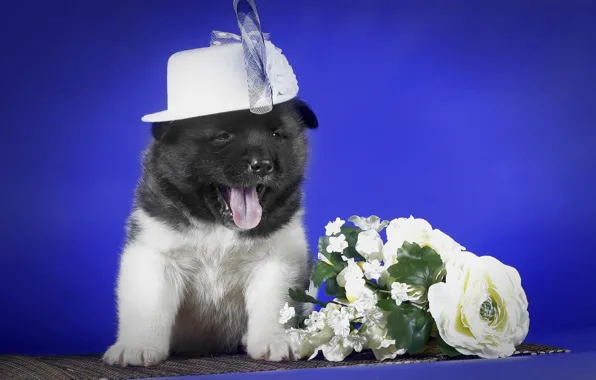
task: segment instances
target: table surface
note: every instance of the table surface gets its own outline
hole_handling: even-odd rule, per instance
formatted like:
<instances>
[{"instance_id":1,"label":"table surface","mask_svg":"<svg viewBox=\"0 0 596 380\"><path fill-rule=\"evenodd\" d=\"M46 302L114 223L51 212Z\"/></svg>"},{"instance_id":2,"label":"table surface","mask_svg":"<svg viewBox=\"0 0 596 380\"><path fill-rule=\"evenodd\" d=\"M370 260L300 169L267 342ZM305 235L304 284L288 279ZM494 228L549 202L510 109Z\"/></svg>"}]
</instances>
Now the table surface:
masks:
<instances>
[{"instance_id":1,"label":"table surface","mask_svg":"<svg viewBox=\"0 0 596 380\"><path fill-rule=\"evenodd\" d=\"M483 360L438 362L407 364L390 364L353 367L327 368L231 374L161 378L161 380L229 380L284 379L302 380L329 379L339 376L342 380L361 379L388 379L392 378L411 379L453 379L512 380L516 379L535 380L563 379L568 380L596 380L596 328L586 331L574 331L544 334L530 334L526 341L570 349L571 353L565 353L514 357L496 360Z\"/></svg>"}]
</instances>

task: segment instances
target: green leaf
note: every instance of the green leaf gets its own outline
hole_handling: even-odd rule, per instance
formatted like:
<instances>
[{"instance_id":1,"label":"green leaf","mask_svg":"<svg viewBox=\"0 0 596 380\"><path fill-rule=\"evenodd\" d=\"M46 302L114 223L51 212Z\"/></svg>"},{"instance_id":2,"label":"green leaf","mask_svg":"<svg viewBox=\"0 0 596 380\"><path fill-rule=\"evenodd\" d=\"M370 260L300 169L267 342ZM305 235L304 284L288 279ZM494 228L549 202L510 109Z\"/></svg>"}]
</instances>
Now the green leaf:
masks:
<instances>
[{"instance_id":1,"label":"green leaf","mask_svg":"<svg viewBox=\"0 0 596 380\"><path fill-rule=\"evenodd\" d=\"M410 323L412 324L412 342L408 349L409 352L416 352L420 350L429 340L432 327L433 321L431 314L426 311L414 307L411 309L417 311L416 315L411 315Z\"/></svg>"},{"instance_id":2,"label":"green leaf","mask_svg":"<svg viewBox=\"0 0 596 380\"><path fill-rule=\"evenodd\" d=\"M421 247L416 243L404 242L401 248L398 249L397 254L397 259L398 261L402 259L407 258L415 259L424 261L426 263L435 267L441 267L443 263L440 257L432 247L428 246Z\"/></svg>"},{"instance_id":3,"label":"green leaf","mask_svg":"<svg viewBox=\"0 0 596 380\"><path fill-rule=\"evenodd\" d=\"M443 263L439 255L432 248L427 246L421 248L418 244L405 242L402 247L397 250L397 263L389 267L388 271L391 277L397 281L411 285L422 286L426 288L437 282L441 281L444 275L443 267Z\"/></svg>"},{"instance_id":4,"label":"green leaf","mask_svg":"<svg viewBox=\"0 0 596 380\"><path fill-rule=\"evenodd\" d=\"M327 295L342 299L346 298L346 294L344 289L338 285L336 278L330 278L326 281L325 286L325 292Z\"/></svg>"},{"instance_id":5,"label":"green leaf","mask_svg":"<svg viewBox=\"0 0 596 380\"><path fill-rule=\"evenodd\" d=\"M388 311L392 311L398 308L399 308L393 299L383 299L385 300L381 300L377 301L377 306L383 310Z\"/></svg>"},{"instance_id":6,"label":"green leaf","mask_svg":"<svg viewBox=\"0 0 596 380\"><path fill-rule=\"evenodd\" d=\"M320 236L318 244L318 251L331 262L331 264L337 273L341 272L346 266L347 268L347 263L343 260L340 253L334 252L327 252L327 247L329 243L329 238L326 236Z\"/></svg>"},{"instance_id":7,"label":"green leaf","mask_svg":"<svg viewBox=\"0 0 596 380\"><path fill-rule=\"evenodd\" d=\"M389 315L387 319L387 324L388 332L392 339L394 339L396 348L400 349L409 347L412 341L412 335L409 329L409 324L403 313L398 309L394 309Z\"/></svg>"},{"instance_id":8,"label":"green leaf","mask_svg":"<svg viewBox=\"0 0 596 380\"><path fill-rule=\"evenodd\" d=\"M313 269L311 278L313 281L315 286L319 287L324 281L336 274L334 267L322 261L317 261Z\"/></svg>"},{"instance_id":9,"label":"green leaf","mask_svg":"<svg viewBox=\"0 0 596 380\"><path fill-rule=\"evenodd\" d=\"M433 323L432 316L428 312L408 304L403 304L393 309L388 318L388 331L392 338L396 340L396 348L405 348L410 352L417 352L426 344L429 339Z\"/></svg>"},{"instance_id":10,"label":"green leaf","mask_svg":"<svg viewBox=\"0 0 596 380\"><path fill-rule=\"evenodd\" d=\"M442 354L449 357L454 357L465 356L459 352L454 348L445 342L440 335L441 334L437 334L437 345Z\"/></svg>"},{"instance_id":11,"label":"green leaf","mask_svg":"<svg viewBox=\"0 0 596 380\"><path fill-rule=\"evenodd\" d=\"M341 226L341 232L346 238L346 242L348 243L348 247L344 249L343 254L345 256L348 258L353 258L357 261L366 261L366 259L361 255L355 249L358 238L359 233L362 232L360 229L350 226Z\"/></svg>"},{"instance_id":12,"label":"green leaf","mask_svg":"<svg viewBox=\"0 0 596 380\"><path fill-rule=\"evenodd\" d=\"M293 288L295 289L290 288L289 290L289 294L292 299L298 302L311 303L319 305L325 307L328 303L320 301L307 294L306 294L305 290L298 288Z\"/></svg>"}]
</instances>

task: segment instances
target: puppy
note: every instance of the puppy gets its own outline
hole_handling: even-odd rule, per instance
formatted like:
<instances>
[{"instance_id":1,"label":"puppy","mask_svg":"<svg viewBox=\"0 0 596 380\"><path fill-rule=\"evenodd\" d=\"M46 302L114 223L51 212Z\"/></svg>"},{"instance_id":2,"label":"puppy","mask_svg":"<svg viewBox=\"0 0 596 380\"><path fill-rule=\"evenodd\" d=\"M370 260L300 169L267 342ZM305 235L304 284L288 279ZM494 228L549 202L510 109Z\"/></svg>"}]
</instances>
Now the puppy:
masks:
<instances>
[{"instance_id":1,"label":"puppy","mask_svg":"<svg viewBox=\"0 0 596 380\"><path fill-rule=\"evenodd\" d=\"M252 358L273 361L293 359L288 339L279 320L279 312L287 301L299 313L310 313L311 307L290 300L287 289L297 287L316 292L309 280L313 263L302 223L302 187L308 156L307 131L319 125L314 113L302 100L295 99L274 106L273 111L261 116L244 110L152 125L153 140L143 156L143 175L136 189L134 205L127 224L127 240L121 257L117 286L118 325L117 340L103 356L104 363L115 365L149 366L158 364L171 355L213 355L236 352L241 345Z\"/></svg>"}]
</instances>

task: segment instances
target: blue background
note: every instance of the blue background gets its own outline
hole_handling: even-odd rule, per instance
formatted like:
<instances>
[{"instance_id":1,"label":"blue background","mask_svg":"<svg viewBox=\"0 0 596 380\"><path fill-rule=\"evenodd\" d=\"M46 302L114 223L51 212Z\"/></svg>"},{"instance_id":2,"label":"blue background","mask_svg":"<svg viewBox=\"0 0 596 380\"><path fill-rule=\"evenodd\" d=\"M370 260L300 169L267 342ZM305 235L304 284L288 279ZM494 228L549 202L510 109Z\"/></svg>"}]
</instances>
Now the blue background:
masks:
<instances>
[{"instance_id":1,"label":"blue background","mask_svg":"<svg viewBox=\"0 0 596 380\"><path fill-rule=\"evenodd\" d=\"M592 300L596 245L596 72L596 4L592 1L395 1L256 0L264 28L286 54L298 75L302 97L313 106L322 127L312 133L312 158L306 190L307 224L312 249L328 220L358 214L376 214L386 218L411 215L423 217L477 254L490 254L519 270L530 301L531 332L563 330L596 324L596 304ZM149 139L148 126L140 121L142 115L166 108L166 61L173 52L207 45L212 29L237 32L231 1L162 0L142 1L27 1L4 3L0 16L0 78L2 121L0 144L0 237L0 353L46 354L100 352L113 342L116 326L113 290L124 229L140 167L139 156Z\"/></svg>"}]
</instances>

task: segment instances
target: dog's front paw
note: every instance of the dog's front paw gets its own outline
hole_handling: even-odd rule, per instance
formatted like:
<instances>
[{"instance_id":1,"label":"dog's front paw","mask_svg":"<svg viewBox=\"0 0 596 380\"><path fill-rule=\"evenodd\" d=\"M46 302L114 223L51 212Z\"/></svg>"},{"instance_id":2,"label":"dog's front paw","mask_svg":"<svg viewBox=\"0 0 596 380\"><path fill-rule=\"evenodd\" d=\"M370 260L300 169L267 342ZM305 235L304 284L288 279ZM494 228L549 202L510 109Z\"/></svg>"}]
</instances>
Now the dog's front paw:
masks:
<instances>
[{"instance_id":1,"label":"dog's front paw","mask_svg":"<svg viewBox=\"0 0 596 380\"><path fill-rule=\"evenodd\" d=\"M256 360L277 361L296 360L288 340L285 338L275 337L277 338L264 339L266 338L258 339L253 341L249 340L247 346L246 351L250 357Z\"/></svg>"},{"instance_id":2,"label":"dog's front paw","mask_svg":"<svg viewBox=\"0 0 596 380\"><path fill-rule=\"evenodd\" d=\"M119 343L116 343L109 348L103 356L103 362L110 365L123 366L144 366L146 367L158 365L166 359L168 355L167 350L160 350L153 347L143 347L127 345Z\"/></svg>"}]
</instances>

